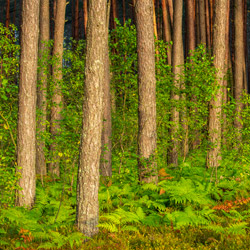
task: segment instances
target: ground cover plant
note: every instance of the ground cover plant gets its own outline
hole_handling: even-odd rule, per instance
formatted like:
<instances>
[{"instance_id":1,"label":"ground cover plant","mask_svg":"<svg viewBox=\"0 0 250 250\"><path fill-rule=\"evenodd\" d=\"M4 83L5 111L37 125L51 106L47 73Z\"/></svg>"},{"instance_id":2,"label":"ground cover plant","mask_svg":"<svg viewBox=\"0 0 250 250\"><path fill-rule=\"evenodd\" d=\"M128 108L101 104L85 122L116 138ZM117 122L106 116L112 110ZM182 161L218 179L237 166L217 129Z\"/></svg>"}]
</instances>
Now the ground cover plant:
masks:
<instances>
[{"instance_id":1,"label":"ground cover plant","mask_svg":"<svg viewBox=\"0 0 250 250\"><path fill-rule=\"evenodd\" d=\"M39 137L46 139L46 148L56 141L59 146L56 150L60 160L61 177L56 179L54 175L37 176L36 199L33 208L15 207L15 192L18 188L17 181L20 177L16 171L15 145L17 110L17 77L19 58L19 49L12 32L0 27L0 32L9 32L7 36L0 36L1 75L0 102L0 136L1 140L0 155L0 186L1 190L0 207L0 249L248 249L250 244L249 232L250 214L250 204L249 111L249 97L246 93L242 100L245 105L241 113L243 126L241 130L243 140L239 143L236 129L232 126L233 120L239 115L235 111L236 102L231 95L223 108L227 121L224 131L223 156L219 168L206 168L206 154L209 145L207 131L208 124L209 102L218 88L215 79L216 70L213 65L213 58L201 44L184 63L184 75L179 79L187 83L185 89L174 90L187 97L177 101L171 100L171 92L174 88L171 67L166 64L167 49L172 45L156 40L157 120L158 132L156 157L158 169L158 183L138 183L137 155L138 105L136 34L135 26L128 22L123 26L117 21L117 29L110 33L111 89L113 101L112 120L113 124L112 177L101 177L99 192L100 215L99 222L100 233L91 239L78 232L75 224L77 200L76 201L77 183L78 149L80 142L80 132L82 125L82 105L84 80L85 42L72 43L65 49L62 88L64 99L63 117L60 136L52 138L48 126L46 132ZM167 163L167 155L172 139L169 134L169 129L173 124L170 119L171 109L174 105L180 112L186 107L188 132L181 125L178 130L179 150L179 162L178 167ZM191 144L196 139L199 134L199 144L186 155L183 154L181 146L184 140ZM51 57L40 63L40 68L53 65L57 60ZM51 104L51 92L48 88L48 108ZM8 60L10 55L15 60ZM49 150L47 156L50 162Z\"/></svg>"}]
</instances>

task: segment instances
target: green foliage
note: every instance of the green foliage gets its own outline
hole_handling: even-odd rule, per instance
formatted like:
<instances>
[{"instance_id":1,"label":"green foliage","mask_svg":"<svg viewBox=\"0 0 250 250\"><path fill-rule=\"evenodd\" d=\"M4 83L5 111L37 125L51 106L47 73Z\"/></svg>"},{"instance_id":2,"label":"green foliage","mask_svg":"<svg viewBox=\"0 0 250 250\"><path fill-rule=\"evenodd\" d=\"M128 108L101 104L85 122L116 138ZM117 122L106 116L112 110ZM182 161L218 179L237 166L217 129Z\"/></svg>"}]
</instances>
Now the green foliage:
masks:
<instances>
[{"instance_id":1,"label":"green foliage","mask_svg":"<svg viewBox=\"0 0 250 250\"><path fill-rule=\"evenodd\" d=\"M0 24L0 143L0 187L1 195L0 208L13 205L15 194L15 190L17 189L16 182L18 177L15 173L15 164L16 138L17 116L18 107L17 103L18 97L18 80L17 76L19 71L19 53L20 47L17 43L15 35L16 29L12 24L9 29L5 28L1 22Z\"/></svg>"}]
</instances>

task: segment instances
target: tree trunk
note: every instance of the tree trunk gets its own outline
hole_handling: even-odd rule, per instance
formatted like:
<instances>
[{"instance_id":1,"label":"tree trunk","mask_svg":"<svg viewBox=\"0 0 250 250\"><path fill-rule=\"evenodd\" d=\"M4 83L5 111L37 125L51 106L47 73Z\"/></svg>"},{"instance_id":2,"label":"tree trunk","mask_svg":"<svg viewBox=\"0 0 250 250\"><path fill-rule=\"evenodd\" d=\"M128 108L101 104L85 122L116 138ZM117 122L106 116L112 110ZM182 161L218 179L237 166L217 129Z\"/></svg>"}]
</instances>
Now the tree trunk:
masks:
<instances>
[{"instance_id":1,"label":"tree trunk","mask_svg":"<svg viewBox=\"0 0 250 250\"><path fill-rule=\"evenodd\" d=\"M171 34L171 30L170 17L169 13L166 7L166 0L162 0L162 8L163 16L164 36L164 41L169 43L170 42L172 38ZM172 61L171 48L170 44L169 44L169 48L167 52L167 60L169 65L171 65Z\"/></svg>"},{"instance_id":2,"label":"tree trunk","mask_svg":"<svg viewBox=\"0 0 250 250\"><path fill-rule=\"evenodd\" d=\"M111 110L111 103L110 80L110 68L109 63L110 65L109 56L108 33L109 27L110 7L110 3L108 3L107 8L106 21L106 25L105 40L105 56L104 73L103 90L104 94L103 99L104 103L102 104L104 105L103 110L103 119L102 142L102 155L100 167L101 175L111 177L112 175L112 160L111 162L112 153L111 155L112 145L111 137L112 133Z\"/></svg>"},{"instance_id":3,"label":"tree trunk","mask_svg":"<svg viewBox=\"0 0 250 250\"><path fill-rule=\"evenodd\" d=\"M170 17L171 24L172 30L173 28L173 14L174 16L173 11L173 0L166 0L167 2L168 9Z\"/></svg>"},{"instance_id":4,"label":"tree trunk","mask_svg":"<svg viewBox=\"0 0 250 250\"><path fill-rule=\"evenodd\" d=\"M153 4L152 0L142 0L136 2L135 10L136 18L137 40L138 66L138 77L139 99L139 120L138 143L138 151L139 157L138 161L139 169L139 180L145 182L158 182L157 168L155 159L156 147L156 139L157 135L156 130L156 89L155 66L155 54L154 33L153 10Z\"/></svg>"},{"instance_id":5,"label":"tree trunk","mask_svg":"<svg viewBox=\"0 0 250 250\"><path fill-rule=\"evenodd\" d=\"M54 175L60 176L58 149L58 146L55 141L58 136L59 136L61 116L62 107L63 99L61 91L61 83L63 75L62 74L62 66L63 50L64 32L65 18L66 0L57 0L56 5L55 30L54 28L54 39L53 56L56 60L52 67L53 91L52 97L51 118L50 130L53 141L50 149L52 157L51 161L49 165L49 171Z\"/></svg>"},{"instance_id":6,"label":"tree trunk","mask_svg":"<svg viewBox=\"0 0 250 250\"><path fill-rule=\"evenodd\" d=\"M227 16L227 0L217 0L215 4L215 17L213 29L213 47L214 65L218 70L216 74L217 82L219 89L210 102L209 113L209 144L210 146L207 153L207 167L218 167L220 163L219 162L221 159L221 115L222 107L221 109L222 101L222 93L224 72L225 58L225 50L226 52L225 43L226 22Z\"/></svg>"},{"instance_id":7,"label":"tree trunk","mask_svg":"<svg viewBox=\"0 0 250 250\"><path fill-rule=\"evenodd\" d=\"M85 97L83 107L83 123L80 153L80 157L78 174L77 195L77 211L76 220L78 229L87 236L91 237L98 233L99 205L98 199L99 179L99 168L101 149L101 139L103 119L103 89L104 67L106 60L104 60L107 35L106 22L106 10L107 0L89 0L89 16L87 28L86 60L85 71Z\"/></svg>"},{"instance_id":8,"label":"tree trunk","mask_svg":"<svg viewBox=\"0 0 250 250\"><path fill-rule=\"evenodd\" d=\"M208 1L210 0L206 0L205 4L206 20L206 37L207 47L209 50L210 52L211 48L211 39L210 26L210 22L209 7L209 3Z\"/></svg>"},{"instance_id":9,"label":"tree trunk","mask_svg":"<svg viewBox=\"0 0 250 250\"><path fill-rule=\"evenodd\" d=\"M77 42L79 39L79 0L75 0L75 4L74 8L75 6L74 23L74 38Z\"/></svg>"},{"instance_id":10,"label":"tree trunk","mask_svg":"<svg viewBox=\"0 0 250 250\"><path fill-rule=\"evenodd\" d=\"M188 36L187 39L188 49L188 53L191 50L195 50L195 15L195 9L194 0L186 0L186 7L188 19L187 17L187 32Z\"/></svg>"},{"instance_id":11,"label":"tree trunk","mask_svg":"<svg viewBox=\"0 0 250 250\"><path fill-rule=\"evenodd\" d=\"M37 72L38 45L39 27L39 0L23 0L22 5L21 53L20 62L20 72L19 95L18 126L17 133L18 133L17 142L17 165L22 169L16 169L22 175L18 182L18 183L21 188L17 193L16 206L24 206L31 207L34 203L36 184L35 168L36 156L36 149L35 145L36 141L36 94Z\"/></svg>"},{"instance_id":12,"label":"tree trunk","mask_svg":"<svg viewBox=\"0 0 250 250\"><path fill-rule=\"evenodd\" d=\"M115 19L117 19L118 18L117 13L117 5L116 0L112 0L112 9L113 23L113 28L116 29L116 23Z\"/></svg>"},{"instance_id":13,"label":"tree trunk","mask_svg":"<svg viewBox=\"0 0 250 250\"><path fill-rule=\"evenodd\" d=\"M125 24L126 20L126 4L125 0L122 1L123 9L123 26Z\"/></svg>"},{"instance_id":14,"label":"tree trunk","mask_svg":"<svg viewBox=\"0 0 250 250\"><path fill-rule=\"evenodd\" d=\"M199 3L199 16L200 14L199 20L200 36L200 43L206 44L206 26L205 9L205 0L199 0L198 5Z\"/></svg>"},{"instance_id":15,"label":"tree trunk","mask_svg":"<svg viewBox=\"0 0 250 250\"><path fill-rule=\"evenodd\" d=\"M83 9L84 23L84 35L86 39L87 27L88 13L88 0L83 0Z\"/></svg>"},{"instance_id":16,"label":"tree trunk","mask_svg":"<svg viewBox=\"0 0 250 250\"><path fill-rule=\"evenodd\" d=\"M10 23L10 0L6 0L6 28L8 28Z\"/></svg>"},{"instance_id":17,"label":"tree trunk","mask_svg":"<svg viewBox=\"0 0 250 250\"><path fill-rule=\"evenodd\" d=\"M183 1L174 1L174 6L173 41L173 51L172 62L174 78L174 88L177 90L172 90L171 99L178 103L180 97L178 93L176 93L180 88L180 81L179 76L183 71L182 67L176 67L183 64L183 50L182 27L182 21L183 5ZM178 165L178 143L179 117L179 111L176 107L176 102L171 111L171 117L172 125L170 129L170 133L172 144L169 153L169 163L171 164Z\"/></svg>"},{"instance_id":18,"label":"tree trunk","mask_svg":"<svg viewBox=\"0 0 250 250\"><path fill-rule=\"evenodd\" d=\"M235 19L234 23L235 27L235 45L234 49L235 53L234 76L234 83L236 106L236 112L237 116L234 122L234 124L237 130L237 136L238 140L241 140L241 130L243 127L241 120L242 120L241 115L240 115L243 108L243 104L241 100L242 95L244 87L244 80L245 66L244 45L243 24L243 1L241 0L235 0L234 3L234 15Z\"/></svg>"},{"instance_id":19,"label":"tree trunk","mask_svg":"<svg viewBox=\"0 0 250 250\"><path fill-rule=\"evenodd\" d=\"M36 143L36 173L42 176L47 174L46 166L45 151L44 153L45 145L45 140L42 135L46 132L46 118L47 104L46 100L47 90L47 81L48 77L47 72L47 68L41 67L41 68L38 74L37 100L37 107L39 111L38 119L37 124L37 131L38 135ZM39 57L41 60L45 58L46 55L48 55L48 46L43 42L48 42L50 37L50 27L49 22L50 24L49 5L49 0L41 0L40 5L40 17L39 24L40 28L39 41Z\"/></svg>"}]
</instances>

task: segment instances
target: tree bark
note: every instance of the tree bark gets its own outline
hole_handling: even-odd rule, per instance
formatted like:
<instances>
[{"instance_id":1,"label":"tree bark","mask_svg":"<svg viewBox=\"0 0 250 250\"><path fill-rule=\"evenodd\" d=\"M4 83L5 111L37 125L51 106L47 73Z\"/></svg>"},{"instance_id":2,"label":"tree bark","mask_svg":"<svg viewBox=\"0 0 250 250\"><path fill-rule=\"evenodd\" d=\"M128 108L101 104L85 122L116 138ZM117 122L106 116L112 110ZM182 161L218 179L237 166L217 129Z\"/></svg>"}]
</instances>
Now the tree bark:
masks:
<instances>
[{"instance_id":1,"label":"tree bark","mask_svg":"<svg viewBox=\"0 0 250 250\"><path fill-rule=\"evenodd\" d=\"M221 126L222 100L222 93L224 72L225 56L226 49L225 46L225 33L226 29L227 9L227 0L217 0L214 7L215 11L215 17L213 29L213 47L214 65L218 70L216 74L217 82L219 89L210 102L209 113L209 142L210 146L207 153L207 167L218 167L220 163L221 157Z\"/></svg>"},{"instance_id":2,"label":"tree bark","mask_svg":"<svg viewBox=\"0 0 250 250\"><path fill-rule=\"evenodd\" d=\"M39 25L39 0L23 0L22 5L21 47L20 68L19 99L18 122L18 127L17 131L18 135L17 140L17 164L21 169L16 170L22 175L18 182L18 183L21 188L17 193L16 206L23 206L32 207L34 202L36 185L35 167L36 155L36 149L35 145L36 141L36 94L37 72L38 45Z\"/></svg>"},{"instance_id":3,"label":"tree bark","mask_svg":"<svg viewBox=\"0 0 250 250\"><path fill-rule=\"evenodd\" d=\"M47 81L48 77L47 73L47 69L42 66L38 74L37 100L37 106L39 113L37 123L37 132L38 134L36 144L36 173L42 176L46 175L47 171L46 166L45 151L44 153L45 145L45 140L42 135L46 132L46 122L47 102L46 98L47 92ZM39 53L38 55L41 61L48 53L48 47L46 43L49 41L50 35L50 25L49 4L49 0L41 0L40 5L40 16L39 24L40 28L39 41Z\"/></svg>"},{"instance_id":4,"label":"tree bark","mask_svg":"<svg viewBox=\"0 0 250 250\"><path fill-rule=\"evenodd\" d=\"M138 66L138 77L139 99L139 114L138 148L139 160L138 158L139 174L139 180L145 182L158 182L157 168L155 159L156 149L156 139L157 135L156 130L156 89L155 66L155 55L154 32L153 9L153 4L152 0L142 0L136 2L135 10L136 18L137 40Z\"/></svg>"},{"instance_id":5,"label":"tree bark","mask_svg":"<svg viewBox=\"0 0 250 250\"><path fill-rule=\"evenodd\" d=\"M118 17L117 12L117 5L116 0L112 0L112 10L113 24L114 29L116 29L116 23L115 19L119 18Z\"/></svg>"},{"instance_id":6,"label":"tree bark","mask_svg":"<svg viewBox=\"0 0 250 250\"><path fill-rule=\"evenodd\" d=\"M205 10L205 0L199 0L198 5L199 3L199 16L200 14L199 20L200 36L200 43L202 43L206 45L206 27Z\"/></svg>"},{"instance_id":7,"label":"tree bark","mask_svg":"<svg viewBox=\"0 0 250 250\"><path fill-rule=\"evenodd\" d=\"M83 9L84 23L84 35L86 39L87 27L88 13L88 0L83 0Z\"/></svg>"},{"instance_id":8,"label":"tree bark","mask_svg":"<svg viewBox=\"0 0 250 250\"><path fill-rule=\"evenodd\" d=\"M187 32L188 36L187 39L188 49L188 53L191 50L195 50L195 15L195 8L194 1L192 0L186 0L186 4L187 16L188 16L187 21Z\"/></svg>"},{"instance_id":9,"label":"tree bark","mask_svg":"<svg viewBox=\"0 0 250 250\"><path fill-rule=\"evenodd\" d=\"M110 4L109 2L107 6L106 23L106 27L105 38L105 57L103 85L103 90L104 94L103 99L104 103L103 104L103 119L102 142L102 156L101 160L100 169L101 175L107 177L105 176L111 177L112 175L112 160L111 162L112 156L111 152L112 148L112 144L111 137L112 133L111 110L111 103L110 80L110 66L109 55L108 34L109 26L110 8Z\"/></svg>"},{"instance_id":10,"label":"tree bark","mask_svg":"<svg viewBox=\"0 0 250 250\"><path fill-rule=\"evenodd\" d=\"M6 28L8 28L10 23L10 0L6 0L6 23L5 21L6 25Z\"/></svg>"},{"instance_id":11,"label":"tree bark","mask_svg":"<svg viewBox=\"0 0 250 250\"><path fill-rule=\"evenodd\" d=\"M80 157L78 174L77 195L77 211L76 220L78 229L87 236L91 237L98 233L99 205L98 199L99 179L99 168L101 149L101 138L103 119L103 88L104 68L105 60L104 60L107 35L105 33L107 32L106 25L106 10L107 0L89 0L89 15L87 29L86 60L85 71L85 97L83 107L83 123L80 153Z\"/></svg>"},{"instance_id":12,"label":"tree bark","mask_svg":"<svg viewBox=\"0 0 250 250\"><path fill-rule=\"evenodd\" d=\"M182 67L176 67L183 64L183 50L182 27L182 19L183 5L183 1L174 1L174 6L173 41L173 51L172 62L174 78L174 89L171 94L171 98L174 102L179 102L177 101L181 98L177 92L180 88L180 75L183 71ZM172 144L170 148L169 155L169 163L171 164L178 165L178 141L179 119L180 121L179 115L179 111L176 107L176 103L175 103L171 111L171 117L172 125L170 129L170 133Z\"/></svg>"},{"instance_id":13,"label":"tree bark","mask_svg":"<svg viewBox=\"0 0 250 250\"><path fill-rule=\"evenodd\" d=\"M169 43L170 42L172 38L171 32L171 28L169 12L168 12L166 4L166 0L162 0L162 7L163 17L164 37L164 41ZM169 48L167 52L167 60L169 65L171 65L172 61L171 48L170 44L169 44Z\"/></svg>"},{"instance_id":14,"label":"tree bark","mask_svg":"<svg viewBox=\"0 0 250 250\"><path fill-rule=\"evenodd\" d=\"M52 156L51 162L49 164L49 171L54 175L58 176L60 175L58 150L58 146L55 141L56 137L59 136L60 126L60 122L62 118L61 115L63 100L61 90L62 72L63 47L64 36L65 14L66 4L66 0L57 0L56 5L55 27L54 32L54 39L53 56L56 60L52 67L53 91L52 97L51 118L50 130L53 141L51 145L50 151Z\"/></svg>"},{"instance_id":15,"label":"tree bark","mask_svg":"<svg viewBox=\"0 0 250 250\"><path fill-rule=\"evenodd\" d=\"M241 116L241 112L243 108L243 104L241 100L242 94L243 94L244 84L245 63L244 46L243 22L244 21L243 14L243 1L241 0L235 0L234 3L234 15L235 19L234 23L235 27L235 48L234 46L235 54L234 75L234 83L236 106L236 114L237 116L234 122L234 124L237 130L237 136L238 140L241 140L241 130L243 127L241 120L242 120Z\"/></svg>"}]
</instances>

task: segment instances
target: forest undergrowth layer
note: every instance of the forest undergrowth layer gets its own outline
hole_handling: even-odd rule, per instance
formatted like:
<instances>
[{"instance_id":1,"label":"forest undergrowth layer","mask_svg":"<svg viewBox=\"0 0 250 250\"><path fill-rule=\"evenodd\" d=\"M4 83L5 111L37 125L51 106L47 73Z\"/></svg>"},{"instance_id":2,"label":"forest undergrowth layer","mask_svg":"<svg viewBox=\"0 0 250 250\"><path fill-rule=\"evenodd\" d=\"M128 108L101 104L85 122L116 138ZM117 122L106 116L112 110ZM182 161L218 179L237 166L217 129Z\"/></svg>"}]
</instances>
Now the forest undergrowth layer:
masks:
<instances>
[{"instance_id":1,"label":"forest undergrowth layer","mask_svg":"<svg viewBox=\"0 0 250 250\"><path fill-rule=\"evenodd\" d=\"M76 183L70 186L71 180L67 177L62 181L58 180L54 182L49 176L39 182L37 187L36 202L33 209L29 210L18 207L8 207L8 204L2 204L0 216L0 243L1 249L248 249L250 242L249 233L250 211L250 195L249 166L233 163L220 167L217 174L219 178L215 182L213 170L205 168L205 161L204 154L196 152L194 156L190 155L187 160L176 169L164 167L159 170L159 185L151 184L140 185L137 180L136 159L128 156L121 167L119 157L113 157L115 169L113 177L102 181L99 194L100 210L100 234L84 243L87 239L75 229Z\"/></svg>"}]
</instances>

